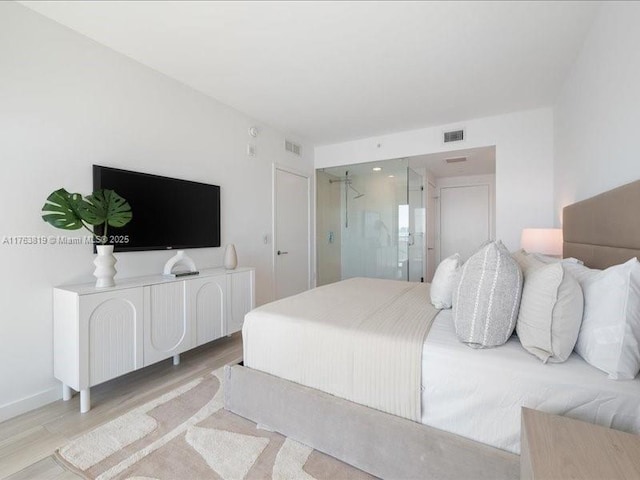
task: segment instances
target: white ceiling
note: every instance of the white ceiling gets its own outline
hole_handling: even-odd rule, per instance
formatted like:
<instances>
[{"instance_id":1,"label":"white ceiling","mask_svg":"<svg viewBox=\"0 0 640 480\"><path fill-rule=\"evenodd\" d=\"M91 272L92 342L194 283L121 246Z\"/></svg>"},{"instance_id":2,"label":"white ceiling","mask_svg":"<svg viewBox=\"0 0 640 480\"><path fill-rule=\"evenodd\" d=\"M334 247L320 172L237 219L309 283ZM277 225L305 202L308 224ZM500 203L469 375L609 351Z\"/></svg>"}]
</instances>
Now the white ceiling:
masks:
<instances>
[{"instance_id":1,"label":"white ceiling","mask_svg":"<svg viewBox=\"0 0 640 480\"><path fill-rule=\"evenodd\" d=\"M585 2L273 2L149 1L26 1L21 3L103 44L211 96L263 122L321 144L446 123L552 104L592 22L597 3Z\"/></svg>"},{"instance_id":2,"label":"white ceiling","mask_svg":"<svg viewBox=\"0 0 640 480\"><path fill-rule=\"evenodd\" d=\"M413 168L425 168L431 172L436 178L488 174L495 174L496 170L495 153L495 146L483 147L415 156L409 158L409 166ZM457 163L447 163L446 159L466 158L466 161Z\"/></svg>"}]
</instances>

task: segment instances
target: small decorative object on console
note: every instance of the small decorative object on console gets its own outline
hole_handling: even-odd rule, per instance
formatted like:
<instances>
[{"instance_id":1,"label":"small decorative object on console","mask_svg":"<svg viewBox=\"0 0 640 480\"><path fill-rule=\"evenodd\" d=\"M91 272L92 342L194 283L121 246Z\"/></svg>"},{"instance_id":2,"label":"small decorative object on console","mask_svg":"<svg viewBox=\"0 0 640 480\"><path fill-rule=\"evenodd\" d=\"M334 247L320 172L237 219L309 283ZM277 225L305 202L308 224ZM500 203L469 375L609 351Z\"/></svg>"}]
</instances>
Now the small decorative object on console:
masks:
<instances>
[{"instance_id":1,"label":"small decorative object on console","mask_svg":"<svg viewBox=\"0 0 640 480\"><path fill-rule=\"evenodd\" d=\"M191 275L196 275L199 273L196 268L194 261L189 257L185 254L184 250L178 250L176 254L166 262L163 271L163 275L177 277ZM174 268L179 265L183 265L187 267L187 270L180 270L173 272Z\"/></svg>"},{"instance_id":2,"label":"small decorative object on console","mask_svg":"<svg viewBox=\"0 0 640 480\"><path fill-rule=\"evenodd\" d=\"M94 261L96 268L94 272L97 288L115 286L114 278L116 271L115 266L116 260L113 254L113 246L109 240L108 227L122 227L131 221L133 216L129 203L113 190L103 189L94 191L91 195L84 197L78 193L70 193L62 188L51 193L42 208L42 219L57 228L68 230L77 230L84 228L92 234L98 255Z\"/></svg>"},{"instance_id":3,"label":"small decorative object on console","mask_svg":"<svg viewBox=\"0 0 640 480\"><path fill-rule=\"evenodd\" d=\"M96 245L97 254L93 262L95 266L94 275L96 279L96 288L114 287L115 285L114 277L117 272L115 266L117 260L113 253L114 245Z\"/></svg>"},{"instance_id":4,"label":"small decorative object on console","mask_svg":"<svg viewBox=\"0 0 640 480\"><path fill-rule=\"evenodd\" d=\"M232 270L236 268L238 264L237 255L234 244L228 244L226 247L224 259L224 267L229 270Z\"/></svg>"}]
</instances>

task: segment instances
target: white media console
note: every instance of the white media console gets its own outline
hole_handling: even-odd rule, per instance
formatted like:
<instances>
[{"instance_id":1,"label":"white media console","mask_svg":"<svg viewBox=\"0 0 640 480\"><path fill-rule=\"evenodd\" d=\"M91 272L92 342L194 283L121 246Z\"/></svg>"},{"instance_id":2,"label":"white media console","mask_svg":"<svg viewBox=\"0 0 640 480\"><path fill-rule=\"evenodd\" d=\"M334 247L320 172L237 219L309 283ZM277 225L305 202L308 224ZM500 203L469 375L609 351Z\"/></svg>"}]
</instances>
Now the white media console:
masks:
<instances>
[{"instance_id":1,"label":"white media console","mask_svg":"<svg viewBox=\"0 0 640 480\"><path fill-rule=\"evenodd\" d=\"M241 330L245 314L253 308L255 303L255 273L253 268L226 269L202 270L198 276L175 278L159 275L119 280L117 286L97 289L93 284L58 287L54 289L54 376L63 383L63 400L70 400L73 389L80 392L80 408L83 413L90 410L90 387L171 357L178 365L180 353L216 339Z\"/></svg>"}]
</instances>

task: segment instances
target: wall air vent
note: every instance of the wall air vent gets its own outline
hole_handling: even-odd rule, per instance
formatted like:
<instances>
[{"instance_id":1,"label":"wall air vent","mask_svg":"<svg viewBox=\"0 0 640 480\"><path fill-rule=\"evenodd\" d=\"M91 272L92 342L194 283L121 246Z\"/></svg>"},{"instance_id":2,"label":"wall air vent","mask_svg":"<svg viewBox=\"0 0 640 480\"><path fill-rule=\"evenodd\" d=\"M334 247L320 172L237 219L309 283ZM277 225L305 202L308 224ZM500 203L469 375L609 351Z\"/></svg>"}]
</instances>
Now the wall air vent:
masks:
<instances>
[{"instance_id":1,"label":"wall air vent","mask_svg":"<svg viewBox=\"0 0 640 480\"><path fill-rule=\"evenodd\" d=\"M466 162L468 158L464 157L457 157L455 158L448 158L445 160L447 164L453 164L457 163Z\"/></svg>"},{"instance_id":2,"label":"wall air vent","mask_svg":"<svg viewBox=\"0 0 640 480\"><path fill-rule=\"evenodd\" d=\"M285 150L297 156L301 156L301 149L302 147L300 145L293 142L285 139Z\"/></svg>"},{"instance_id":3,"label":"wall air vent","mask_svg":"<svg viewBox=\"0 0 640 480\"><path fill-rule=\"evenodd\" d=\"M464 136L465 132L463 128L459 130L452 131L446 132L444 132L444 143L459 142L464 140Z\"/></svg>"}]
</instances>

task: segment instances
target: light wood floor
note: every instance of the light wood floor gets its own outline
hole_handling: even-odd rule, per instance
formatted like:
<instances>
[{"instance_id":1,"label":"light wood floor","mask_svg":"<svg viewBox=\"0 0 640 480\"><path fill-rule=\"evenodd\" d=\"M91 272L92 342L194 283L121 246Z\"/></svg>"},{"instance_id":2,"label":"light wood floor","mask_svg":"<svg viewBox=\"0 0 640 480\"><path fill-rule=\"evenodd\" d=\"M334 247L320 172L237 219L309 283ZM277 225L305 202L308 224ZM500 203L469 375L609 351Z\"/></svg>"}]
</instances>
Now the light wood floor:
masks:
<instances>
[{"instance_id":1,"label":"light wood floor","mask_svg":"<svg viewBox=\"0 0 640 480\"><path fill-rule=\"evenodd\" d=\"M159 363L95 387L91 389L92 409L84 415L79 412L79 395L67 402L58 401L0 424L0 479L21 480L25 479L52 480L64 480L80 478L59 466L50 456L60 447L72 439L182 384L240 358L242 354L242 344L240 332L182 354L180 366L173 366L171 358Z\"/></svg>"}]
</instances>

